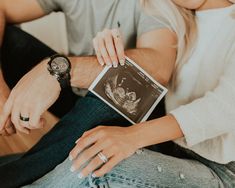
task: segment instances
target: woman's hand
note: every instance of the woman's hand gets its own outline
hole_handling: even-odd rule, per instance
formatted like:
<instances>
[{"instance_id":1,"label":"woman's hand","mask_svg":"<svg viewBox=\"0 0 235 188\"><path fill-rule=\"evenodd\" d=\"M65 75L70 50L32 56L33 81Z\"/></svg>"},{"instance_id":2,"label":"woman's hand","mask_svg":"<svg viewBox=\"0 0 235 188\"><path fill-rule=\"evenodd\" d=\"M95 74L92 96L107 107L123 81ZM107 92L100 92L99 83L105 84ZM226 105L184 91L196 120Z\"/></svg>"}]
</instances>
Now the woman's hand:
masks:
<instances>
[{"instance_id":1,"label":"woman's hand","mask_svg":"<svg viewBox=\"0 0 235 188\"><path fill-rule=\"evenodd\" d=\"M98 61L102 66L105 65L117 67L119 62L121 65L125 65L125 61L124 46L120 31L118 29L114 29L110 30L109 29L105 29L104 31L98 33L96 37L93 39L93 43L94 47L97 57Z\"/></svg>"},{"instance_id":2,"label":"woman's hand","mask_svg":"<svg viewBox=\"0 0 235 188\"><path fill-rule=\"evenodd\" d=\"M69 159L74 161L71 169L72 172L79 170L83 168L79 175L79 178L85 177L92 173L92 177L100 177L109 172L115 166L120 162L134 154L139 148L137 143L138 141L138 136L135 131L135 126L127 127L126 128L120 127L108 127L100 126L87 132L76 142L77 144L73 150L70 153Z\"/></svg>"}]
</instances>

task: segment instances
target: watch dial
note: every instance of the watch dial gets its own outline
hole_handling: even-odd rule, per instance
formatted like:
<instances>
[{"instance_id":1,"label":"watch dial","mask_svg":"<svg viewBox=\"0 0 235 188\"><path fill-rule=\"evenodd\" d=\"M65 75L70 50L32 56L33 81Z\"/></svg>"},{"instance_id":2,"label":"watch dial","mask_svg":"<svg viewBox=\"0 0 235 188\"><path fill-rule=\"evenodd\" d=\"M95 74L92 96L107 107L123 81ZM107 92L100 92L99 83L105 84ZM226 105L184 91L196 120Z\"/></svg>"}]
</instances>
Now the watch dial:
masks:
<instances>
[{"instance_id":1,"label":"watch dial","mask_svg":"<svg viewBox=\"0 0 235 188\"><path fill-rule=\"evenodd\" d=\"M68 60L62 57L58 57L56 58L52 61L51 66L52 70L53 70L58 73L63 73L67 71L69 67L69 65L67 61Z\"/></svg>"}]
</instances>

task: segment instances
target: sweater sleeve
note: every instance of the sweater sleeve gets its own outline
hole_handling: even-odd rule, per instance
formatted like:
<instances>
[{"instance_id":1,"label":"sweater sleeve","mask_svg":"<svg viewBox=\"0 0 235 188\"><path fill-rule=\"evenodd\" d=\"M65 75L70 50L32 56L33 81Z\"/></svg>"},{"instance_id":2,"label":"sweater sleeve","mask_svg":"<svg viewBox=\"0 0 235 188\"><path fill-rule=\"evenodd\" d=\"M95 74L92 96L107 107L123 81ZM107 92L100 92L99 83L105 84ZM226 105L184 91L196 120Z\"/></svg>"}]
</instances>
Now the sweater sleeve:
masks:
<instances>
[{"instance_id":1,"label":"sweater sleeve","mask_svg":"<svg viewBox=\"0 0 235 188\"><path fill-rule=\"evenodd\" d=\"M170 112L174 116L178 122L184 134L187 147L191 147L202 142L222 135L228 133L235 132L235 54L233 56L226 66L224 73L221 77L216 88L212 91L207 92L203 97L196 100L189 104L180 107Z\"/></svg>"}]
</instances>

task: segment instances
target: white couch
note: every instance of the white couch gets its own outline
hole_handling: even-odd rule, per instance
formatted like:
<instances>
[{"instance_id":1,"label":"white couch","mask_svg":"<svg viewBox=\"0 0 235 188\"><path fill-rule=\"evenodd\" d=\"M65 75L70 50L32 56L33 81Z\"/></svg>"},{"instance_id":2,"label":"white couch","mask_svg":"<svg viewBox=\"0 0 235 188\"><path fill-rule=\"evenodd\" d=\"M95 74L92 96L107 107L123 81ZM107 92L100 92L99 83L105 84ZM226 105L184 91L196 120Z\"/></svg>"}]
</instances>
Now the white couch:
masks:
<instances>
[{"instance_id":1,"label":"white couch","mask_svg":"<svg viewBox=\"0 0 235 188\"><path fill-rule=\"evenodd\" d=\"M61 13L53 13L49 15L37 20L23 24L21 26L23 30L25 30L30 33L34 36L42 41L58 52L67 54L68 52L68 47L66 31L64 15Z\"/></svg>"}]
</instances>

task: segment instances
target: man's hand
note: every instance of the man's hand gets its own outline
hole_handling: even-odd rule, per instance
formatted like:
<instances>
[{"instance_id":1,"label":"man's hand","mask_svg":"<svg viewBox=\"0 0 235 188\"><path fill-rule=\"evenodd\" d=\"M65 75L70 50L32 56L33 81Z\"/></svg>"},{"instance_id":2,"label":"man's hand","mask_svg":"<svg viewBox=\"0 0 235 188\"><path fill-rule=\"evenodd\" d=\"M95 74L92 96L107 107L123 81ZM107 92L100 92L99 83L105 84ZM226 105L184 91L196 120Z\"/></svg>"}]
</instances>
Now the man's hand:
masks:
<instances>
[{"instance_id":1,"label":"man's hand","mask_svg":"<svg viewBox=\"0 0 235 188\"><path fill-rule=\"evenodd\" d=\"M29 135L29 130L38 128L42 128L43 124L43 119L41 119L41 115L56 101L59 96L61 88L58 82L55 77L51 76L47 69L47 61L44 61L41 63L23 77L13 89L5 105L4 106L3 111L0 117L0 132L4 127L10 117L16 129ZM21 119L24 117L25 121Z\"/></svg>"},{"instance_id":2,"label":"man's hand","mask_svg":"<svg viewBox=\"0 0 235 188\"><path fill-rule=\"evenodd\" d=\"M7 136L11 135L16 133L16 132L15 128L10 119L9 117L6 122L4 127L3 128L0 133L0 135ZM10 93L10 89L7 87L1 87L0 96L0 113L2 113L2 110L5 104Z\"/></svg>"}]
</instances>

